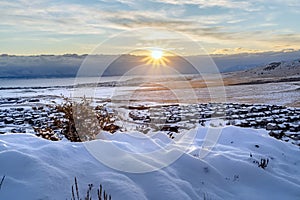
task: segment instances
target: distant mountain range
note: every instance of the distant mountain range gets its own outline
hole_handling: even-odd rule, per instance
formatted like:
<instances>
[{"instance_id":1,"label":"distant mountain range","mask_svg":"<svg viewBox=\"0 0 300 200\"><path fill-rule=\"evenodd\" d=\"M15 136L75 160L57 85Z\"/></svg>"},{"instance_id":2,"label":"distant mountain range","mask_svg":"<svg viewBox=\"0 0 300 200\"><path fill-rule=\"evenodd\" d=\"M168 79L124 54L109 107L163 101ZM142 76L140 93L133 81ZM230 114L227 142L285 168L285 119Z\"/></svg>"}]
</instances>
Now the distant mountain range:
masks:
<instances>
[{"instance_id":1,"label":"distant mountain range","mask_svg":"<svg viewBox=\"0 0 300 200\"><path fill-rule=\"evenodd\" d=\"M98 76L102 74L101 70L103 69L103 76L120 76L132 71L143 74L145 70L149 70L149 66L145 65L143 60L145 56L123 55L118 56L110 55L79 55L75 54L55 55L23 56L18 56L3 54L0 57L0 78L28 78L61 77L75 77L79 71L82 76ZM278 66L292 65L297 64L297 61L300 57L300 50L296 51L284 52L270 52L250 54L220 55L202 56L174 57L168 57L170 66L176 71L181 74L193 74L198 72L189 62L190 60L194 64L201 66L201 73L210 72L212 62L203 62L203 60L208 60L212 59L218 68L220 72L231 72L251 69L260 66L264 66L270 64L271 62L270 69L278 64L275 63L282 63ZM83 70L79 67L83 64L87 67ZM268 70L263 70L263 73L267 74ZM257 71L256 74L261 73Z\"/></svg>"}]
</instances>

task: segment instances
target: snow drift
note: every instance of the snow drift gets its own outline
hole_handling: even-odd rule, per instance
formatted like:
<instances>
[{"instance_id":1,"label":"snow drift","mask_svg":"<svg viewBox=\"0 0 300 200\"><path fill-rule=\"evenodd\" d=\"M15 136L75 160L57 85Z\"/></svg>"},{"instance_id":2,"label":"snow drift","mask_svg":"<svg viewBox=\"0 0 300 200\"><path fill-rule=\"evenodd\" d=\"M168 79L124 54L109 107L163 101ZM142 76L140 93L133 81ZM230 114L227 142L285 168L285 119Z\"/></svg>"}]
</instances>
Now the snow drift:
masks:
<instances>
[{"instance_id":1,"label":"snow drift","mask_svg":"<svg viewBox=\"0 0 300 200\"><path fill-rule=\"evenodd\" d=\"M208 128L199 127L193 141L179 159L168 166L153 172L145 173L129 173L115 170L103 164L93 157L86 148L86 144L94 141L83 143L72 143L67 141L53 142L42 139L30 134L8 134L0 135L0 177L6 176L0 191L0 199L25 200L45 199L58 200L71 198L71 187L75 176L78 180L80 194L86 194L87 185L91 183L97 186L101 183L112 196L112 200L175 199L297 199L300 195L300 160L299 147L271 138L265 130L246 129L230 126L224 128L216 146L212 150L204 159L200 159L198 155ZM117 143L119 148L126 149L127 153L137 152L141 153L145 152L145 143L141 142L127 134L118 133L113 135L105 135L106 139L97 140L98 144L111 143ZM158 148L172 140L159 132L155 138L155 142L146 141L147 148L151 150ZM268 165L264 169L257 164L263 159L269 159ZM117 162L123 162L126 158L110 156ZM134 163L124 163L129 166Z\"/></svg>"}]
</instances>

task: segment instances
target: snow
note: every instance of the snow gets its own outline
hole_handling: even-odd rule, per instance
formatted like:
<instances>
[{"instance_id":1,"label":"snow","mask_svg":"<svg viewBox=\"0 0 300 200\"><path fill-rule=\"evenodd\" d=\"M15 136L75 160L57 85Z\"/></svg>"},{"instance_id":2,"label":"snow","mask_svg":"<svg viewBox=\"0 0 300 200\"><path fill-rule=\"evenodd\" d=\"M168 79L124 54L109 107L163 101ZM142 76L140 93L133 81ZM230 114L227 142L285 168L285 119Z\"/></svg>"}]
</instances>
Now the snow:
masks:
<instances>
[{"instance_id":1,"label":"snow","mask_svg":"<svg viewBox=\"0 0 300 200\"><path fill-rule=\"evenodd\" d=\"M75 175L78 180L79 189L82 196L86 193L87 185L92 182L96 187L101 183L114 200L119 199L134 199L138 200L151 199L208 199L299 199L300 193L300 160L299 147L270 137L265 130L257 130L227 126L223 128L218 141L209 154L201 159L199 156L202 149L209 128L200 126L190 132L196 133L189 144L178 140L172 140L162 133L158 133L149 137L139 133L118 133L111 135L105 133L99 136L99 140L82 143L72 143L65 140L57 142L48 141L37 137L31 134L6 134L0 135L0 178L4 175L6 176L0 191L0 199L10 199L19 200L28 199L32 200L39 199L71 199L71 188ZM156 165L161 157L149 156L154 154L150 154L169 147L169 150L165 156L171 155L175 152L180 153L180 157L168 165L151 172L143 173L131 173L121 170L112 169L116 166L101 163L90 147L96 145L109 147L101 153L117 164L123 163L125 169L137 166ZM269 159L269 163L265 169L260 168L256 162L262 159ZM111 146L119 149L123 154L119 156L112 151ZM150 163L141 162L146 161Z\"/></svg>"}]
</instances>

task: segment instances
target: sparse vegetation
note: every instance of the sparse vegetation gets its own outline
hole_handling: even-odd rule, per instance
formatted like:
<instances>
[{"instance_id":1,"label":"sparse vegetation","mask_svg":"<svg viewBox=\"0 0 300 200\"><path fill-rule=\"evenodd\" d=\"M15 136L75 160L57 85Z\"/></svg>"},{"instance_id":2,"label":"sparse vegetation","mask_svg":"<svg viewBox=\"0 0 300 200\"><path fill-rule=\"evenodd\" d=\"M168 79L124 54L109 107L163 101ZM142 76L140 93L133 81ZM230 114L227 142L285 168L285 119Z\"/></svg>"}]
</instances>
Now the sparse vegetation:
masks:
<instances>
[{"instance_id":1,"label":"sparse vegetation","mask_svg":"<svg viewBox=\"0 0 300 200\"><path fill-rule=\"evenodd\" d=\"M203 200L211 200L211 197L210 199L207 193L203 193Z\"/></svg>"},{"instance_id":2,"label":"sparse vegetation","mask_svg":"<svg viewBox=\"0 0 300 200\"><path fill-rule=\"evenodd\" d=\"M268 165L269 163L269 159L268 158L264 159L266 158L261 158L260 161L255 160L252 162L257 164L259 168L265 169Z\"/></svg>"},{"instance_id":3,"label":"sparse vegetation","mask_svg":"<svg viewBox=\"0 0 300 200\"><path fill-rule=\"evenodd\" d=\"M119 129L120 127L114 124L113 114L109 113L105 107L101 105L96 106L95 108L91 105L92 101L84 97L79 101L72 101L69 99L64 97L64 103L55 106L56 113L62 113L63 117L53 116L52 119L52 124L46 127L41 128L36 126L34 129L37 133L37 135L43 137L46 139L56 140L51 138L48 133L53 133L54 131L52 127L55 127L57 129L61 129L61 134L65 136L69 140L74 142L78 142L91 140L95 139L96 135L102 130L108 131L112 133Z\"/></svg>"},{"instance_id":4,"label":"sparse vegetation","mask_svg":"<svg viewBox=\"0 0 300 200\"><path fill-rule=\"evenodd\" d=\"M260 161L259 165L257 166L263 169L265 169L267 166L269 162L269 161L268 157L267 159L263 159L263 157Z\"/></svg>"},{"instance_id":5,"label":"sparse vegetation","mask_svg":"<svg viewBox=\"0 0 300 200\"><path fill-rule=\"evenodd\" d=\"M0 183L0 191L1 189L6 176L4 175L1 180Z\"/></svg>"},{"instance_id":6,"label":"sparse vegetation","mask_svg":"<svg viewBox=\"0 0 300 200\"><path fill-rule=\"evenodd\" d=\"M75 182L73 186L72 184L72 195L71 200L92 200L92 194L93 184L88 184L88 187L86 195L85 194L84 198L81 198L79 193L79 189L77 179L75 176L74 182ZM97 190L97 200L111 200L112 198L110 194L108 194L103 188L101 183L99 187Z\"/></svg>"}]
</instances>

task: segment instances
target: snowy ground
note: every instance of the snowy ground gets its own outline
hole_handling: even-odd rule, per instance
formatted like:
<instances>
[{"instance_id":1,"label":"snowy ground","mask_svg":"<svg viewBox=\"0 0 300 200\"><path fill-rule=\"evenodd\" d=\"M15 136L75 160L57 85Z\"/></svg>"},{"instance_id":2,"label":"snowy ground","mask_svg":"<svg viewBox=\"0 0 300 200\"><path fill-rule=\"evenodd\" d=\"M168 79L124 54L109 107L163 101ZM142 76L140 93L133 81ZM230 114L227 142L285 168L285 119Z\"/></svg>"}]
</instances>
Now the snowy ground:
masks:
<instances>
[{"instance_id":1,"label":"snowy ground","mask_svg":"<svg viewBox=\"0 0 300 200\"><path fill-rule=\"evenodd\" d=\"M126 82L136 86L108 87L98 87L94 88L84 87L76 89L76 94L92 94L92 97L96 99L106 99L111 98L117 100L126 98L131 101L138 101L145 102L149 101L154 102L160 101L158 102L166 101L166 97L170 101L174 101L178 100L176 94L182 95L187 98L180 101L183 103L191 98L190 94L194 93L197 98L196 103L205 103L210 102L211 95L206 87L185 88L179 92L175 89L171 90L162 90L158 88L160 90L155 90L148 86L142 85L139 79L136 81L128 81ZM225 85L224 88L227 102L246 103L254 103L267 104L282 105L294 107L299 107L299 100L300 96L299 87L300 89L299 81L294 82L290 81L288 82L283 82L262 84L242 85ZM73 96L74 88L70 87L74 84L74 79L69 79L64 79L1 79L0 86L0 98L19 97L49 97L49 99L63 95L67 97ZM88 78L76 80L78 84L91 83L98 80L97 78ZM163 85L175 85L176 81L169 81L168 79L156 81L156 83ZM222 87L216 87L215 92L222 92ZM111 78L104 78L104 81L115 81ZM242 80L252 80L248 77ZM92 90L91 92L86 92Z\"/></svg>"},{"instance_id":2,"label":"snowy ground","mask_svg":"<svg viewBox=\"0 0 300 200\"><path fill-rule=\"evenodd\" d=\"M65 140L54 142L39 138L32 134L0 134L0 199L27 200L49 199L54 200L71 199L71 187L74 182L74 177L77 177L81 196L85 195L88 184L94 184L94 195L100 182L112 196L112 200L173 199L273 199L299 199L300 193L300 150L298 146L278 140L270 136L266 130L257 130L227 126L223 129L219 139L208 155L204 157L200 157L202 150L211 149L203 144L210 144L205 140L208 127L198 126L195 138L187 142L179 140L172 140L164 133L156 133L145 135L126 133L107 134L99 140L82 143L72 143ZM225 86L227 102L275 104L299 107L299 82L281 82L277 83L246 85ZM62 94L68 97L75 91L72 87L64 87L72 83L73 79L66 83L65 80L27 80L31 83L22 80L10 80L6 83L1 81L0 90L0 98L19 97L39 98L42 104L56 99ZM138 88L129 86L115 88L111 87L99 87L92 93L97 100L112 98L116 101L130 94L129 102L146 102L155 103L167 100L171 102L177 98L168 90L157 90L142 86ZM206 103L209 99L208 89L199 87L193 89L200 103ZM168 149L164 155L167 159L175 154L181 156L174 160L163 160L159 157L154 157L152 153L163 149ZM144 173L131 173L127 171L142 172L135 170L145 166L159 168L155 171ZM25 103L8 104L2 102L0 106L2 110L10 107L26 107ZM103 147L99 154L90 151L90 146ZM109 147L116 147L123 152L120 157ZM264 169L258 166L263 160L270 160ZM116 163L107 163L104 158L109 158ZM98 155L106 155L100 163ZM191 92L187 89L183 89L187 95ZM84 92L90 88L80 88ZM6 176L1 183L2 176Z\"/></svg>"},{"instance_id":3,"label":"snowy ground","mask_svg":"<svg viewBox=\"0 0 300 200\"><path fill-rule=\"evenodd\" d=\"M91 183L97 186L101 183L112 196L112 200L123 199L137 200L148 199L271 199L299 199L300 193L300 150L297 146L277 140L269 136L265 130L255 130L228 126L223 129L217 144L207 156L199 159L199 152L202 148L204 139L208 129L203 127L198 127L196 136L190 145L172 141L163 134L157 133L153 139L141 143L141 138L134 138L129 134L117 134L111 135L107 134L105 138L90 142L82 143L73 143L66 141L53 142L42 139L30 134L8 134L0 135L0 177L5 176L0 192L0 199L29 200L45 199L58 200L71 198L71 186L76 175L78 181L79 189L82 196L86 193L87 185ZM152 161L153 165L158 161L156 157L150 158L147 153L161 148L171 144L173 151L181 152L182 156L173 163L157 171L145 173L130 173L119 170L115 170L103 164L89 153L86 147L95 142L100 146L110 144L123 150L124 154L120 157L113 155L109 148L105 153L124 165L124 169L143 165L142 160ZM259 168L256 160L260 163L261 159L270 159L266 169ZM137 156L138 160L128 162L126 155ZM145 142L147 142L147 149L145 150Z\"/></svg>"}]
</instances>

